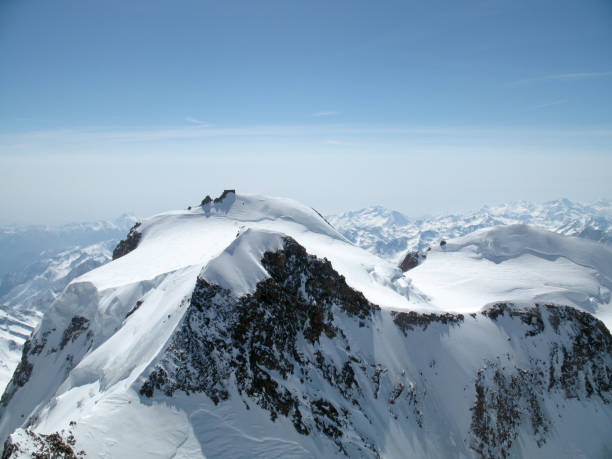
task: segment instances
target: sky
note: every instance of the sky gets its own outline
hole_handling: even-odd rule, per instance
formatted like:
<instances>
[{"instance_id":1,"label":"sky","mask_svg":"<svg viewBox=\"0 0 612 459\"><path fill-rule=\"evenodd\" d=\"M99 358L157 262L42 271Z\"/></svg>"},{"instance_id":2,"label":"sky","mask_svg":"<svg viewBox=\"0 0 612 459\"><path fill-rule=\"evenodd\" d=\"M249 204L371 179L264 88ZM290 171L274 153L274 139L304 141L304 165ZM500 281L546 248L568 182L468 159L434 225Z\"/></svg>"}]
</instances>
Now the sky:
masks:
<instances>
[{"instance_id":1,"label":"sky","mask_svg":"<svg viewBox=\"0 0 612 459\"><path fill-rule=\"evenodd\" d=\"M327 214L379 204L415 216L456 212L522 199L539 202L564 197L585 202L612 197L612 4L611 0L557 1L522 0L453 1L182 1L0 0L0 224L56 223L114 217L126 211L142 216L195 204L207 194L218 195L224 189L295 198Z\"/></svg>"}]
</instances>

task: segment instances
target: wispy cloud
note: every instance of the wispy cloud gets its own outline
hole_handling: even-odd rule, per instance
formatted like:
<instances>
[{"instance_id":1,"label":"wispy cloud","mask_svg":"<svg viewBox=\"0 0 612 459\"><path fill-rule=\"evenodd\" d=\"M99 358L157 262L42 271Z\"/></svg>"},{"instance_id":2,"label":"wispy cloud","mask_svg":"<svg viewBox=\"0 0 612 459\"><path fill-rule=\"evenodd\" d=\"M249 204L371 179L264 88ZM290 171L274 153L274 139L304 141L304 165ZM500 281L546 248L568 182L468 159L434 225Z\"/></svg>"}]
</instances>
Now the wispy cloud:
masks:
<instances>
[{"instance_id":1,"label":"wispy cloud","mask_svg":"<svg viewBox=\"0 0 612 459\"><path fill-rule=\"evenodd\" d=\"M313 117L323 117L336 116L340 113L334 110L322 110L324 111L319 111L312 114Z\"/></svg>"},{"instance_id":2,"label":"wispy cloud","mask_svg":"<svg viewBox=\"0 0 612 459\"><path fill-rule=\"evenodd\" d=\"M327 139L326 141L325 139L325 144L329 145L338 146L349 146L353 147L358 146L357 144L340 140L334 139Z\"/></svg>"},{"instance_id":3,"label":"wispy cloud","mask_svg":"<svg viewBox=\"0 0 612 459\"><path fill-rule=\"evenodd\" d=\"M560 99L555 101L540 104L529 107L529 110L537 110L546 108L554 106L561 105L567 103L567 100L564 99Z\"/></svg>"},{"instance_id":4,"label":"wispy cloud","mask_svg":"<svg viewBox=\"0 0 612 459\"><path fill-rule=\"evenodd\" d=\"M202 145L210 139L224 139L240 141L240 139L265 139L268 143L273 137L290 142L292 137L302 142L306 139L337 146L358 146L368 142L407 144L439 142L453 144L460 142L476 143L481 142L494 144L502 139L556 139L576 137L589 137L612 138L612 126L580 129L547 129L526 127L454 126L417 126L405 125L387 126L330 123L317 125L266 125L244 126L218 126L212 127L203 125L177 126L151 126L126 128L96 127L19 132L0 132L0 154L28 152L71 151L78 152L105 149L120 151L137 150L136 142L142 146L152 145L158 148L167 148L177 141L193 141Z\"/></svg>"},{"instance_id":5,"label":"wispy cloud","mask_svg":"<svg viewBox=\"0 0 612 459\"><path fill-rule=\"evenodd\" d=\"M514 81L508 84L513 85L521 85L528 84L536 82L549 81L567 81L587 79L594 78L599 78L612 77L612 71L608 71L606 72L585 72L569 73L548 75L539 77L528 78Z\"/></svg>"},{"instance_id":6,"label":"wispy cloud","mask_svg":"<svg viewBox=\"0 0 612 459\"><path fill-rule=\"evenodd\" d=\"M202 126L208 126L208 123L206 122L190 116L186 116L184 120L190 123L195 124Z\"/></svg>"}]
</instances>

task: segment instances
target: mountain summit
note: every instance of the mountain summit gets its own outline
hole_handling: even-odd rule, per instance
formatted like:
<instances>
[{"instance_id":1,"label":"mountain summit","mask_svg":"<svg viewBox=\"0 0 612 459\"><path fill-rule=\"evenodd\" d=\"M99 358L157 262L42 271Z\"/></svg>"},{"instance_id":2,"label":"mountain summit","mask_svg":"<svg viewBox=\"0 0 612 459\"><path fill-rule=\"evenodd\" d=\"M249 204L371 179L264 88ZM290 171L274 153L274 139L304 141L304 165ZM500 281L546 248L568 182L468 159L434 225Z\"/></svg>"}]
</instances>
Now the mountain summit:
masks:
<instances>
[{"instance_id":1,"label":"mountain summit","mask_svg":"<svg viewBox=\"0 0 612 459\"><path fill-rule=\"evenodd\" d=\"M291 200L229 193L215 200L207 200L186 210L158 214L134 226L116 259L73 280L55 302L24 347L22 359L0 401L0 433L5 442L4 457L59 453L69 457L327 457L331 456L506 457L604 457L612 448L608 430L612 416L612 337L603 323L588 313L572 307L550 303L496 301L489 304L464 305L462 312L443 309L396 266L350 243L315 210Z\"/></svg>"}]
</instances>

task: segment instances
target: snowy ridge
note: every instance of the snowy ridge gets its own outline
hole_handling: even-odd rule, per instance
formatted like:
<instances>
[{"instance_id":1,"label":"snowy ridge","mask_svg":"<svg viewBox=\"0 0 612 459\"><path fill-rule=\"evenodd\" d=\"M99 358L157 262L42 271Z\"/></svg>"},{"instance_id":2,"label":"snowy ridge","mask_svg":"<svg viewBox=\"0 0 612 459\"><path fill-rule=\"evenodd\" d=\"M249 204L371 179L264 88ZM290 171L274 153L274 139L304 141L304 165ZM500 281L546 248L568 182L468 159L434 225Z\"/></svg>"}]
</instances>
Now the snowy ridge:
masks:
<instances>
[{"instance_id":1,"label":"snowy ridge","mask_svg":"<svg viewBox=\"0 0 612 459\"><path fill-rule=\"evenodd\" d=\"M266 279L270 276L261 264L261 260L265 252L280 250L282 246L283 236L277 233L258 230L248 229L234 241L219 255L208 263L201 272L200 277L211 283L231 291L237 296L242 296L252 292L256 287L257 283Z\"/></svg>"},{"instance_id":2,"label":"snowy ridge","mask_svg":"<svg viewBox=\"0 0 612 459\"><path fill-rule=\"evenodd\" d=\"M331 226L313 209L289 199L247 195L231 193L221 202L195 206L188 210L163 213L144 220L138 230L143 235L137 249L84 277L80 281L91 281L101 290L155 277L187 266L196 265L202 266L219 254L242 232L249 228L276 232L293 237L313 254L330 259L345 275L349 283L359 287L365 295L378 304L400 308L408 306L406 297L408 290L397 267L351 244Z\"/></svg>"},{"instance_id":3,"label":"snowy ridge","mask_svg":"<svg viewBox=\"0 0 612 459\"><path fill-rule=\"evenodd\" d=\"M612 418L612 339L606 327L591 315L569 307L527 300L521 305L497 302L481 309L486 302L474 297L464 305L464 312L448 312L413 279L388 262L347 242L312 209L290 200L230 193L185 211L163 213L141 222L138 242L122 256L70 282L25 345L20 363L0 401L0 435L7 439L5 455L21 457L58 448L89 457L210 457L233 456L278 457L386 456L471 457L603 457L612 447L607 430ZM424 263L406 274L413 274L451 253L483 260L477 247L502 247L504 255L514 257L521 237L534 241L530 249L565 250L564 243L544 234L523 237L518 227L504 246L504 233L494 233L492 245L483 236L430 251ZM570 245L578 257L586 248Z\"/></svg>"}]
</instances>

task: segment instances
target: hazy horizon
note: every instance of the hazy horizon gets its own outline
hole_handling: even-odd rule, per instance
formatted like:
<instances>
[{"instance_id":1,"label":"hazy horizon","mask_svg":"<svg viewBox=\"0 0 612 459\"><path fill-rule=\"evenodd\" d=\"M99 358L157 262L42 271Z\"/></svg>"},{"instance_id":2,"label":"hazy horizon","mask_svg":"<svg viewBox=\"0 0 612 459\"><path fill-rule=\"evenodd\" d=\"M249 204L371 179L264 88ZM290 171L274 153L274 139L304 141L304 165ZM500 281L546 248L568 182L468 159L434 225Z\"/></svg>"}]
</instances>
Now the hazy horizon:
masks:
<instances>
[{"instance_id":1,"label":"hazy horizon","mask_svg":"<svg viewBox=\"0 0 612 459\"><path fill-rule=\"evenodd\" d=\"M5 70L0 75L0 224L38 224L105 219L129 210L144 216L197 203L201 196L232 187L244 192L291 197L329 214L379 204L414 217L479 209L482 205L521 200L542 202L562 197L585 203L612 196L612 26L612 5L606 0L576 3L571 1L421 2L273 2L220 4L187 0L174 3L136 1L28 3L9 0L0 4L0 62Z\"/></svg>"},{"instance_id":2,"label":"hazy horizon","mask_svg":"<svg viewBox=\"0 0 612 459\"><path fill-rule=\"evenodd\" d=\"M364 210L375 207L381 207L387 210L399 212L410 219L415 220L473 213L481 211L486 207L493 207L517 204L523 202L535 205L543 205L557 201L568 200L573 204L589 206L599 203L612 203L612 198L608 197L601 197L597 199L589 201L585 201L573 200L563 196L561 196L543 201L525 200L505 201L486 203L476 207L468 207L451 211L436 211L432 209L429 213L413 214L379 204L371 204L366 206L342 209L335 212L326 212L314 206L315 210L319 211L325 216L340 215L344 213ZM183 209L184 207L169 208L158 212L151 212L147 214L137 212L130 210L125 210L119 213L98 217L100 218L47 221L18 222L14 221L0 222L0 227L12 227L21 228L46 226L53 227L60 227L64 225L93 223L104 222L113 222L118 221L126 217L134 217L139 220L148 218L163 212ZM201 194L203 198L207 194L214 198L222 192L214 193ZM192 202L188 206L197 206L200 202ZM283 196L265 195L272 197L285 197ZM241 190L235 190L240 194ZM302 201L302 205L308 203ZM248 194L258 194L256 193L245 193Z\"/></svg>"}]
</instances>

